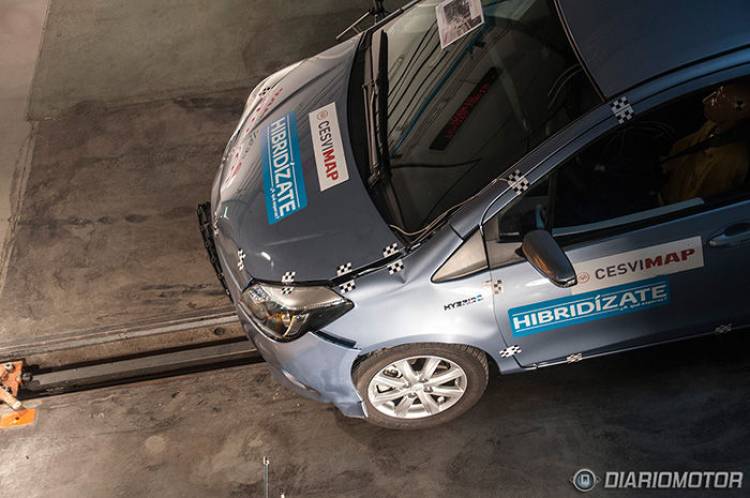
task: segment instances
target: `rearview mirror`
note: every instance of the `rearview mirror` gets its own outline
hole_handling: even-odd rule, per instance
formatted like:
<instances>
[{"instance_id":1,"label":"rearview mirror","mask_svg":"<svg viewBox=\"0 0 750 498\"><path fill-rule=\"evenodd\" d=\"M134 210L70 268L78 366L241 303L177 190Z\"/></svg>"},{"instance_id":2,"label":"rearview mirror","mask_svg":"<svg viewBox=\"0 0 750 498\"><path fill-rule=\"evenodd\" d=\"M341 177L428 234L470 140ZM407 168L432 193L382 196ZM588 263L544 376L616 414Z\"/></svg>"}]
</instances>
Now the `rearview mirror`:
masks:
<instances>
[{"instance_id":1,"label":"rearview mirror","mask_svg":"<svg viewBox=\"0 0 750 498\"><path fill-rule=\"evenodd\" d=\"M528 232L524 237L521 250L531 265L542 275L559 287L570 287L577 284L577 279L575 271L568 257L549 232L545 230L538 229Z\"/></svg>"}]
</instances>

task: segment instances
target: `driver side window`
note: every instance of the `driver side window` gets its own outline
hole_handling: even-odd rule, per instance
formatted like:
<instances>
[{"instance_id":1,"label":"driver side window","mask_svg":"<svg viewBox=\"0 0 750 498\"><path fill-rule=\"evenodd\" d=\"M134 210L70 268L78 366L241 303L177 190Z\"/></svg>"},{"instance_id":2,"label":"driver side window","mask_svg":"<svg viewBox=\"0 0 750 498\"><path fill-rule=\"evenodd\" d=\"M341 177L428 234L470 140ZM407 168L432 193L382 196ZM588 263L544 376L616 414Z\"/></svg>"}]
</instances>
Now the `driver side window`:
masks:
<instances>
[{"instance_id":1,"label":"driver side window","mask_svg":"<svg viewBox=\"0 0 750 498\"><path fill-rule=\"evenodd\" d=\"M602 230L625 226L724 203L747 197L750 157L750 83L746 80L736 80L682 98L646 114L602 137L568 160L488 222L485 231L487 241L518 242L528 231L538 228L548 229L555 237L585 237ZM717 115L714 108L717 92L728 100L729 116Z\"/></svg>"}]
</instances>

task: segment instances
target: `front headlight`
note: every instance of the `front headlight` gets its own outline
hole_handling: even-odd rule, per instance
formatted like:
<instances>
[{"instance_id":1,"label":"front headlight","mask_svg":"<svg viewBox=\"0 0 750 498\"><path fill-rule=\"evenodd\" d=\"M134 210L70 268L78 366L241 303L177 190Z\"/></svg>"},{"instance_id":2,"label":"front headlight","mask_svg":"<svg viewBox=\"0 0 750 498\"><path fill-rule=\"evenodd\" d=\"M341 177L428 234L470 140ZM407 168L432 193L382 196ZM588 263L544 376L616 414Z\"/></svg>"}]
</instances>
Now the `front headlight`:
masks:
<instances>
[{"instance_id":1,"label":"front headlight","mask_svg":"<svg viewBox=\"0 0 750 498\"><path fill-rule=\"evenodd\" d=\"M319 330L347 312L353 307L353 303L326 287L307 287L301 286L293 287L291 293L284 294L284 287L266 284L255 284L246 289L241 296L240 305L264 334L277 341L291 341L312 330Z\"/></svg>"}]
</instances>

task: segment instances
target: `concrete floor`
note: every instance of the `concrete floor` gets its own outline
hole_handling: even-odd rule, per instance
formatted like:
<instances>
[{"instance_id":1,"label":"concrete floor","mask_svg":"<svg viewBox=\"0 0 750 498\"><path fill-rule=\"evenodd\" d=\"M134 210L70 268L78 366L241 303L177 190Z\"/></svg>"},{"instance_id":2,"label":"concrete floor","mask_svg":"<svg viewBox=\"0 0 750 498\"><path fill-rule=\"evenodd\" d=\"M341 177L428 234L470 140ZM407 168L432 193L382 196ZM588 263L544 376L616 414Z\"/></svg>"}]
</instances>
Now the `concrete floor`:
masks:
<instances>
[{"instance_id":1,"label":"concrete floor","mask_svg":"<svg viewBox=\"0 0 750 498\"><path fill-rule=\"evenodd\" d=\"M334 37L372 4L369 0L345 2L318 0L313 2L225 0L152 1L50 0L40 49L44 3L40 0L0 0L1 42L0 63L14 71L0 76L12 99L0 101L0 110L11 115L10 132L0 146L0 218L8 219L11 203L14 207L14 231L1 239L8 250L0 254L0 351L29 351L90 331L118 330L132 323L166 321L225 310L229 307L205 256L194 213L196 204L208 199L211 183L225 144L240 115L246 97L252 87L265 75L334 44ZM131 353L130 342L122 342L121 354ZM31 122L26 122L26 98L31 88L28 110ZM390 8L404 2L393 0Z\"/></svg>"},{"instance_id":2,"label":"concrete floor","mask_svg":"<svg viewBox=\"0 0 750 498\"><path fill-rule=\"evenodd\" d=\"M238 91L194 99L177 99L110 109L93 106L79 106L64 117L38 123L34 154L3 292L0 298L0 341L40 339L80 329L131 322L154 317L175 318L187 313L213 310L229 304L206 258L195 215L195 206L209 197L210 186L225 143L239 117L246 92Z\"/></svg>"},{"instance_id":3,"label":"concrete floor","mask_svg":"<svg viewBox=\"0 0 750 498\"><path fill-rule=\"evenodd\" d=\"M0 483L4 494L37 497L159 497L261 496L261 458L270 456L273 497L285 490L287 497L580 497L567 480L578 468L588 467L601 475L606 471L651 470L728 470L750 472L750 396L749 334L739 333L704 339L493 380L481 402L457 422L424 432L392 432L341 416L331 407L304 400L276 385L263 364L37 400L40 410L37 426L10 430L0 434ZM597 489L591 496L747 496L747 490L706 492L617 491Z\"/></svg>"},{"instance_id":4,"label":"concrete floor","mask_svg":"<svg viewBox=\"0 0 750 498\"><path fill-rule=\"evenodd\" d=\"M298 60L315 54L335 44L334 37L372 5L372 0L319 0L309 1L287 0L159 0L131 0L123 3L106 0L51 0L44 42L34 83L29 113L36 118L55 116L81 102L130 103L208 93L251 86L270 73ZM396 8L405 0L386 0L387 7Z\"/></svg>"}]
</instances>

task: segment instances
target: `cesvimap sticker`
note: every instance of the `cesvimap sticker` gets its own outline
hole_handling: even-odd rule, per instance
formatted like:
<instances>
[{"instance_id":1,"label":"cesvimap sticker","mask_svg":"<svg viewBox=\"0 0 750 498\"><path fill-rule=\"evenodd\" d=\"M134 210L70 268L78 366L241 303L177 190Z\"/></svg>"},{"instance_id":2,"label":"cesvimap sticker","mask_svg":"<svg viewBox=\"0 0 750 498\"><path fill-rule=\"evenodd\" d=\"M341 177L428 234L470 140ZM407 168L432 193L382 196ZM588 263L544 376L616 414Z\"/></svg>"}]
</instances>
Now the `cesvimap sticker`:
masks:
<instances>
[{"instance_id":1,"label":"cesvimap sticker","mask_svg":"<svg viewBox=\"0 0 750 498\"><path fill-rule=\"evenodd\" d=\"M578 277L578 284L570 288L572 293L576 294L641 280L661 275L666 275L703 267L702 239L698 236L635 250L574 264L575 271Z\"/></svg>"},{"instance_id":2,"label":"cesvimap sticker","mask_svg":"<svg viewBox=\"0 0 750 498\"><path fill-rule=\"evenodd\" d=\"M309 118L315 158L317 175L321 192L349 180L348 170L344 154L343 145L336 110L336 103L331 103L309 114Z\"/></svg>"}]
</instances>

